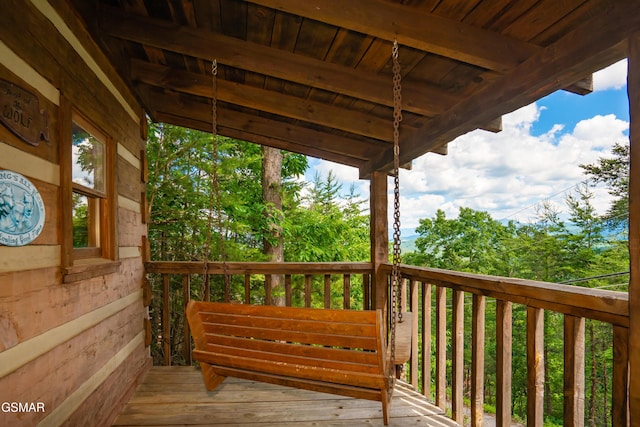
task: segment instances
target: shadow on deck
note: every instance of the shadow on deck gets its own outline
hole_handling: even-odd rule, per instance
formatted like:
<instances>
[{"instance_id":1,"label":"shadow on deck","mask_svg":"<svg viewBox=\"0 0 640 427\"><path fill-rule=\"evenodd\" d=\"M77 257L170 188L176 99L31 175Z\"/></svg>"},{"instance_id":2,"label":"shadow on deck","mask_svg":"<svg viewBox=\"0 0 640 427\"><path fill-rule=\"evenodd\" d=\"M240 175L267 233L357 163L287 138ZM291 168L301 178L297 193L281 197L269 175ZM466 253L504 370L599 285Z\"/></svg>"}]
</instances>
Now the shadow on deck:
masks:
<instances>
[{"instance_id":1,"label":"shadow on deck","mask_svg":"<svg viewBox=\"0 0 640 427\"><path fill-rule=\"evenodd\" d=\"M269 427L293 425L334 426L360 425L383 426L381 406L379 402L351 398L232 378L228 378L213 392L206 391L200 371L193 367L153 367L114 423L115 426L140 426L199 425L220 426L224 425ZM454 427L459 426L444 415L443 411L429 402L405 383L397 381L392 404L390 426L405 426L412 425Z\"/></svg>"}]
</instances>

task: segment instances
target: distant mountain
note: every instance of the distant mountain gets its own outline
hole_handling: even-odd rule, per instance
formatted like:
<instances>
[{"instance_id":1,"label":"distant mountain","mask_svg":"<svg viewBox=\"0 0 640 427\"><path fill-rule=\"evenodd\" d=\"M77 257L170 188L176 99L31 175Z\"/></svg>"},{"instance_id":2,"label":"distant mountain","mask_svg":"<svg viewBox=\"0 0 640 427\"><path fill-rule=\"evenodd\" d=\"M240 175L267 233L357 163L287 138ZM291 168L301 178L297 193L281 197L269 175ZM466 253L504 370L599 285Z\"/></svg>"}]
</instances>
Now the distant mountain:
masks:
<instances>
[{"instance_id":1,"label":"distant mountain","mask_svg":"<svg viewBox=\"0 0 640 427\"><path fill-rule=\"evenodd\" d=\"M406 236L401 236L401 251L404 252L414 252L416 249L415 243L416 239L421 236L415 234L414 235Z\"/></svg>"}]
</instances>

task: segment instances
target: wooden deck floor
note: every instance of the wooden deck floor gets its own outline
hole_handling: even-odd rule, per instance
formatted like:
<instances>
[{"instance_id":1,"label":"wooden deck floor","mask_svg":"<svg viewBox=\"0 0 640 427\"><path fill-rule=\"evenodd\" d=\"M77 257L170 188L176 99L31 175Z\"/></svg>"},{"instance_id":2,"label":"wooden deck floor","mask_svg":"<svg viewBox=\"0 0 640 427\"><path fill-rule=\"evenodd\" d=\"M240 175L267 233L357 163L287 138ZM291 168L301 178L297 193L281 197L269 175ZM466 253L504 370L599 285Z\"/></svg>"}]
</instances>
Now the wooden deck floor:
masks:
<instances>
[{"instance_id":1,"label":"wooden deck floor","mask_svg":"<svg viewBox=\"0 0 640 427\"><path fill-rule=\"evenodd\" d=\"M229 378L213 392L208 392L204 386L200 371L192 367L153 367L144 381L114 423L117 426L218 426L279 427L308 425L317 427L358 425L383 426L380 402L356 399L237 379ZM441 409L429 403L405 383L397 383L391 409L390 426L406 426L415 425L424 426L455 427L459 426L444 416Z\"/></svg>"}]
</instances>

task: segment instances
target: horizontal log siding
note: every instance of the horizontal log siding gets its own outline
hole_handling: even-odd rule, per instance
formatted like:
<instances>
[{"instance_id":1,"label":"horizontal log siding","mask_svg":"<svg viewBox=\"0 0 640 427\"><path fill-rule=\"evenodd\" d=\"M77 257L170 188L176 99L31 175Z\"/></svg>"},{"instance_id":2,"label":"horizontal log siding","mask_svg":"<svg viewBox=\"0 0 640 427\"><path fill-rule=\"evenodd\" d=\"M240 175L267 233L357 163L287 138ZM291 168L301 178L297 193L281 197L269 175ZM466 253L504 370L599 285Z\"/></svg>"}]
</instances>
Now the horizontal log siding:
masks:
<instances>
[{"instance_id":1,"label":"horizontal log siding","mask_svg":"<svg viewBox=\"0 0 640 427\"><path fill-rule=\"evenodd\" d=\"M143 303L144 266L140 248L147 229L142 222L140 200L144 198L140 157L145 145L141 130L142 111L126 88L65 2L6 0L0 20L0 77L34 93L48 114L49 141L31 147L0 125L0 168L22 173L37 187L45 202L46 218L43 232L31 245L17 248L0 247L0 401L44 402L46 413L14 414L0 413L0 425L34 425L41 421L49 425L108 425L117 415L142 374L149 368L150 360L145 344L144 320L148 315ZM61 201L68 177L60 163L60 93L64 99L111 138L114 144L116 175L115 203L127 201L113 211L117 227L115 245L127 258L96 269L97 274L85 275L86 265L72 267L74 283L66 284L61 253L66 240L61 228L63 217Z\"/></svg>"}]
</instances>

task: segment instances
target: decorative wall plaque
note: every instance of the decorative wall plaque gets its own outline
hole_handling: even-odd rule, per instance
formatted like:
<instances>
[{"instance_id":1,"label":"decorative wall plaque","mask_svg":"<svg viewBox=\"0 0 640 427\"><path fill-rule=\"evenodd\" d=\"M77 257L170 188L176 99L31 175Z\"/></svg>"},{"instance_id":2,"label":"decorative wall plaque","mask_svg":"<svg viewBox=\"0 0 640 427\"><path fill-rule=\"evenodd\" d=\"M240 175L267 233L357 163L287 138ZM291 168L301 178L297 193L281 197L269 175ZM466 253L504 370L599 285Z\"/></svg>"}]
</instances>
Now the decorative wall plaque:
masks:
<instances>
[{"instance_id":1,"label":"decorative wall plaque","mask_svg":"<svg viewBox=\"0 0 640 427\"><path fill-rule=\"evenodd\" d=\"M12 132L21 139L30 144L35 146L39 145L40 140L49 141L48 118L48 113L44 110L40 110L39 101L38 97L34 94L4 79L0 79L0 121Z\"/></svg>"},{"instance_id":2,"label":"decorative wall plaque","mask_svg":"<svg viewBox=\"0 0 640 427\"><path fill-rule=\"evenodd\" d=\"M45 214L44 202L35 186L25 177L12 171L0 170L0 244L8 246L24 246L35 240L44 228Z\"/></svg>"}]
</instances>

